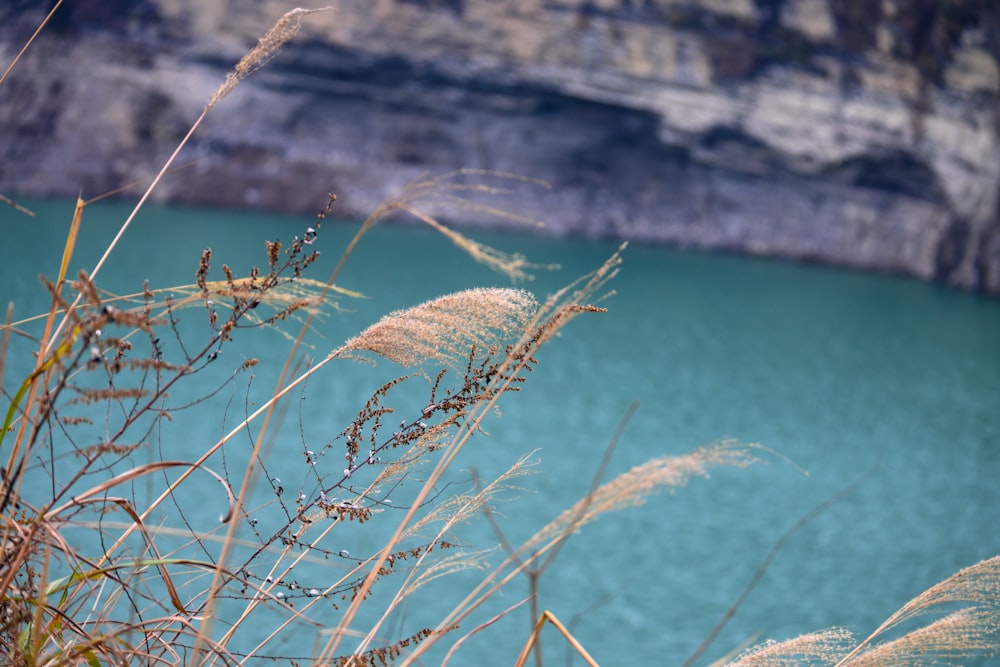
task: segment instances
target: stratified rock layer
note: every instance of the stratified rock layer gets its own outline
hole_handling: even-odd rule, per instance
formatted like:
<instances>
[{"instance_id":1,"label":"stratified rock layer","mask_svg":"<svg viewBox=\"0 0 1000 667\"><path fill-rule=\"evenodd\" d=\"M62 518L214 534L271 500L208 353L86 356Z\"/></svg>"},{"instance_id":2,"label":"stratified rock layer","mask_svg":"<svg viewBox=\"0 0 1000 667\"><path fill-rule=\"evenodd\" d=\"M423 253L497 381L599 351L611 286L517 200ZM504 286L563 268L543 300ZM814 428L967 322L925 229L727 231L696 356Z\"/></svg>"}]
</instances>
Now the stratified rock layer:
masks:
<instances>
[{"instance_id":1,"label":"stratified rock layer","mask_svg":"<svg viewBox=\"0 0 1000 667\"><path fill-rule=\"evenodd\" d=\"M550 189L522 184L502 206L545 222L552 233L622 238L801 259L905 274L1000 293L1000 114L997 103L1000 86L1000 10L990 2L863 2L851 0L704 0L700 1L556 0L354 0L307 18L298 37L216 107L178 162L193 164L168 176L156 193L161 200L302 212L315 212L334 190L341 215L362 216L413 178L466 168L516 173L544 180ZM58 15L0 90L0 142L7 156L0 166L0 190L6 194L93 195L152 177L241 55L290 7L284 0L203 3L196 0L79 0ZM7 63L42 18L32 3L15 3L0 12L0 54ZM450 211L456 223L506 224L473 212Z\"/></svg>"}]
</instances>

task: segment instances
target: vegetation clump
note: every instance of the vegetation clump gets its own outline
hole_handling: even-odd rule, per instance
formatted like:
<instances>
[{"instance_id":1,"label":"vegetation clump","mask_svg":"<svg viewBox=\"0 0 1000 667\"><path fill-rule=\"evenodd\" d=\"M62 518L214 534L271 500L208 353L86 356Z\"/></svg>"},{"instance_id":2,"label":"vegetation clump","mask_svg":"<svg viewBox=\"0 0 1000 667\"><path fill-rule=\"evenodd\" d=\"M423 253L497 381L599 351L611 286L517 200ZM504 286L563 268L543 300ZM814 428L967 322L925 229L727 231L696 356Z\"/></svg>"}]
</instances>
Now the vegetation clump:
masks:
<instances>
[{"instance_id":1,"label":"vegetation clump","mask_svg":"<svg viewBox=\"0 0 1000 667\"><path fill-rule=\"evenodd\" d=\"M433 647L448 642L446 664L465 641L498 619L468 628L472 615L516 578L529 580L533 626L517 664L534 654L539 665L541 629L552 624L585 662L596 664L581 642L550 612L539 609L537 581L575 530L601 515L636 505L657 491L674 489L718 466L747 467L768 451L762 447L722 441L680 456L656 458L604 483L602 476L617 434L586 495L516 548L499 533L500 562L454 538L456 526L477 518L493 522L494 505L533 464L529 456L517 456L497 478L455 491L446 475L503 397L518 390L539 363L539 351L577 316L605 312L598 304L621 263L622 246L593 272L541 301L520 288L483 288L454 292L388 315L318 358L301 354L306 333L340 300L359 296L336 282L354 248L371 228L397 210L413 215L490 267L518 281L537 265L473 241L426 214L421 204L433 199L496 214L465 195L500 192L496 185L467 183L468 175L502 181L511 175L463 171L418 181L363 222L326 281L313 278L323 223L333 210L336 196L290 244L267 240L262 267L217 266L211 249L201 253L192 284L162 288L146 284L129 296L103 292L97 274L205 114L243 80L274 56L312 10L294 10L285 15L232 71L125 220L93 270L67 277L88 202L78 201L55 279L44 283L52 302L45 313L15 321L11 304L0 334L0 380L13 360L31 359L31 371L4 384L0 437L0 656L9 665L146 664L232 665L266 661L345 666L415 664ZM963 570L910 601L863 642L838 629L759 646L728 658L731 665L793 665L937 664L997 652L1000 621L1000 562L999 556ZM408 370L376 387L335 435L313 440L300 428L300 476L282 481L269 457L295 392L306 393L309 380L334 362L385 359ZM229 363L223 351L262 328L285 333L290 345L273 390L255 404L248 391L243 416L229 419L234 381L271 360L249 358ZM455 572L482 569L483 578L441 618L409 620L403 612L414 594ZM196 461L172 459L166 446L191 410L208 407L223 416L221 434L208 440ZM204 518L206 488L224 500L217 521ZM322 565L322 578L300 581L303 564ZM400 389L417 386L417 403ZM397 616L413 627L390 629ZM188 440L207 434L180 432Z\"/></svg>"}]
</instances>

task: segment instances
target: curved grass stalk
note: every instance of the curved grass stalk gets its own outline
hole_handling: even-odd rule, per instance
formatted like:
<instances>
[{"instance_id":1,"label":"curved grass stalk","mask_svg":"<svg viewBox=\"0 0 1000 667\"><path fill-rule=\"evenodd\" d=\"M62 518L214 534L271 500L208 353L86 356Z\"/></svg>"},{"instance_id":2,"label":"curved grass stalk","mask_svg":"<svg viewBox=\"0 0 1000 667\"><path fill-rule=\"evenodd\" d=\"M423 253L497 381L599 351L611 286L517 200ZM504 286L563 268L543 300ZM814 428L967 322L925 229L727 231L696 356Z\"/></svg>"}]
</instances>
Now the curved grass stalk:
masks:
<instances>
[{"instance_id":1,"label":"curved grass stalk","mask_svg":"<svg viewBox=\"0 0 1000 667\"><path fill-rule=\"evenodd\" d=\"M245 78L258 69L271 59L282 46L296 35L303 17L313 13L333 10L330 6L316 9L306 9L298 8L288 12L261 38L256 46L242 58L216 91L147 187L119 229L90 273L91 280L95 279L123 236L147 201L214 106L225 97ZM72 305L77 306L81 297L77 296ZM66 322L65 318L56 332L56 336Z\"/></svg>"},{"instance_id":2,"label":"curved grass stalk","mask_svg":"<svg viewBox=\"0 0 1000 667\"><path fill-rule=\"evenodd\" d=\"M33 33L15 56L2 75L0 75L0 86L4 83L14 68L45 27L62 4L63 0L57 0Z\"/></svg>"},{"instance_id":3,"label":"curved grass stalk","mask_svg":"<svg viewBox=\"0 0 1000 667\"><path fill-rule=\"evenodd\" d=\"M377 577L378 570L403 538L421 505L486 417L494 408L501 394L529 365L535 352L559 330L580 313L601 310L584 304L592 299L596 291L616 274L625 247L624 243L598 270L552 295L538 311L533 319L525 328L524 333L501 364L500 371L492 380L491 398L481 402L471 410L467 421L445 449L445 454L440 458L406 513L383 548L360 589L359 594L342 616L331 638L323 648L318 658L322 661L330 661L336 653L340 643L354 619L365 596ZM390 607L370 630L352 654L356 655L365 652L391 610ZM431 638L417 646L414 657L434 643ZM450 616L438 626L439 630L454 625ZM571 293L572 287L582 281L584 285Z\"/></svg>"}]
</instances>

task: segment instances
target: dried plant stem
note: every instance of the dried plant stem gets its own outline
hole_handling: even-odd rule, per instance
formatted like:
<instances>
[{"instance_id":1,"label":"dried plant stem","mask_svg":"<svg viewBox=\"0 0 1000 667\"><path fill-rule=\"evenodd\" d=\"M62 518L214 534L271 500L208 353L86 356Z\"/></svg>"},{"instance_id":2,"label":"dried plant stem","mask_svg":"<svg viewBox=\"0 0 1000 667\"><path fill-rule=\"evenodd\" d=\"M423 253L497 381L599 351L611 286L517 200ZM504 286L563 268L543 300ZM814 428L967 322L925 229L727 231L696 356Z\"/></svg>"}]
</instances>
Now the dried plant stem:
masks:
<instances>
[{"instance_id":1,"label":"dried plant stem","mask_svg":"<svg viewBox=\"0 0 1000 667\"><path fill-rule=\"evenodd\" d=\"M140 516L143 521L161 504L171 496L184 481L222 447L274 404L328 363L346 352L346 348L342 348L336 350L298 377L283 389L271 396L268 400L221 438L196 460L190 464L190 468L181 473L164 491L159 497L152 501ZM132 533L134 528L124 530L121 536L109 547L98 563L104 563L109 559L112 553L116 552Z\"/></svg>"},{"instance_id":2,"label":"dried plant stem","mask_svg":"<svg viewBox=\"0 0 1000 667\"><path fill-rule=\"evenodd\" d=\"M528 602L530 598L526 598L505 609L491 618L474 628L459 639L449 650L442 662L441 667L447 667L451 658L457 651L465 641L494 624L516 609Z\"/></svg>"},{"instance_id":3,"label":"dried plant stem","mask_svg":"<svg viewBox=\"0 0 1000 667\"><path fill-rule=\"evenodd\" d=\"M35 213L29 209L19 204L10 198L0 193L0 202L1 202L30 217L34 217Z\"/></svg>"},{"instance_id":4,"label":"dried plant stem","mask_svg":"<svg viewBox=\"0 0 1000 667\"><path fill-rule=\"evenodd\" d=\"M579 313L594 309L581 305L591 299L596 291L615 275L621 260L620 256L626 247L624 243L600 268L584 280L584 285L570 295L570 286L554 294L538 312L534 320L525 327L525 334L511 349L524 350L523 354L508 356L501 365L500 372L492 380L491 398L476 405L470 413L467 421L449 444L421 488L408 511L380 553L360 588L357 596L342 616L340 622L319 656L320 660L332 660L343 637L347 636L347 632L368 592L375 580L379 569L402 538L417 512L472 435L495 406L499 398L519 374L527 368L534 352ZM355 650L355 655L363 653L373 640L395 603L400 599L398 594ZM403 664L407 664L431 645L433 641L429 639L419 645ZM439 625L439 629L452 626L456 614L452 614ZM503 566L509 565L509 558Z\"/></svg>"},{"instance_id":5,"label":"dried plant stem","mask_svg":"<svg viewBox=\"0 0 1000 667\"><path fill-rule=\"evenodd\" d=\"M599 667L597 663L573 635L558 619L555 615L546 610L541 615L515 663L515 667L523 667L533 647L539 639L540 633L546 622L556 627L573 648L584 660L591 667Z\"/></svg>"},{"instance_id":6,"label":"dried plant stem","mask_svg":"<svg viewBox=\"0 0 1000 667\"><path fill-rule=\"evenodd\" d=\"M90 278L95 279L101 269L139 212L183 149L200 126L212 106L206 106L170 155L146 189L121 226L90 273ZM78 303L80 297L78 296L74 304Z\"/></svg>"},{"instance_id":7,"label":"dried plant stem","mask_svg":"<svg viewBox=\"0 0 1000 667\"><path fill-rule=\"evenodd\" d=\"M915 654L940 652L957 657L971 652L989 650L998 651L997 636L1000 631L1000 556L994 556L957 572L915 597L892 615L873 632L836 663L836 665L871 664L869 657L876 657L875 665L884 661L884 654L902 660ZM873 646L877 638L887 631L907 621L929 613L940 605L948 605L956 603L968 603L972 605L907 634L897 640ZM977 634L994 636L992 640L982 642Z\"/></svg>"},{"instance_id":8,"label":"dried plant stem","mask_svg":"<svg viewBox=\"0 0 1000 667\"><path fill-rule=\"evenodd\" d=\"M27 390L20 407L22 414L26 415L30 413L35 402L38 388L37 379L43 375L45 366L52 357L47 358L50 349L45 347L44 342L50 340L54 343L55 339L52 333L55 318L59 308L59 297L57 292L53 297L53 302L48 312L41 340L43 344L36 359L35 368L29 379ZM78 198L71 224L64 246L56 285L60 290L66 277L67 269L74 250L80 227L84 202ZM26 437L30 440L28 428L18 428L5 470L9 471L20 470L23 465L17 463ZM13 485L12 488L5 489L5 494L18 493L23 478L19 474L16 479L5 479L6 485ZM9 328L5 327L4 346ZM3 441L5 433L0 433L0 442ZM11 409L16 406L17 401L12 401ZM8 320L11 311L9 307Z\"/></svg>"},{"instance_id":9,"label":"dried plant stem","mask_svg":"<svg viewBox=\"0 0 1000 667\"><path fill-rule=\"evenodd\" d=\"M682 665L682 667L691 667L711 645L763 578L773 560L789 539L824 511L839 502L852 493L864 482L876 473L881 460L881 454L874 464L858 478L799 518L774 544L759 566L748 584L701 643Z\"/></svg>"},{"instance_id":10,"label":"dried plant stem","mask_svg":"<svg viewBox=\"0 0 1000 667\"><path fill-rule=\"evenodd\" d=\"M503 387L510 385L515 375L527 366L528 360L522 359L503 380L498 380L498 390L489 401L478 406L471 415L467 423L448 446L444 455L440 458L393 534L386 543L372 566L355 599L345 612L331 638L319 656L321 660L330 660L335 655L341 640L346 635L349 627L377 576L379 569L394 550L421 507L470 437L478 428L486 414L492 410L502 393ZM374 639L395 603L399 598L399 593L379 620L373 626L356 649L355 653L363 653ZM420 646L427 646L427 641Z\"/></svg>"},{"instance_id":11,"label":"dried plant stem","mask_svg":"<svg viewBox=\"0 0 1000 667\"><path fill-rule=\"evenodd\" d=\"M56 2L28 40L17 54L0 78L0 86L4 83L14 68L44 28L61 5L64 0L58 0Z\"/></svg>"},{"instance_id":12,"label":"dried plant stem","mask_svg":"<svg viewBox=\"0 0 1000 667\"><path fill-rule=\"evenodd\" d=\"M7 353L13 315L14 306L13 302L8 302L5 318L2 337L0 337L0 386L1 388L6 365Z\"/></svg>"},{"instance_id":13,"label":"dried plant stem","mask_svg":"<svg viewBox=\"0 0 1000 667\"><path fill-rule=\"evenodd\" d=\"M296 9L285 14L254 48L237 65L210 100L158 172L123 223L90 274L91 279L95 278L126 231L178 156L215 105L235 88L240 81L273 56L274 52L295 35L301 17L311 13L332 10L332 6L312 10ZM79 296L73 301L74 306L78 304L81 297Z\"/></svg>"}]
</instances>

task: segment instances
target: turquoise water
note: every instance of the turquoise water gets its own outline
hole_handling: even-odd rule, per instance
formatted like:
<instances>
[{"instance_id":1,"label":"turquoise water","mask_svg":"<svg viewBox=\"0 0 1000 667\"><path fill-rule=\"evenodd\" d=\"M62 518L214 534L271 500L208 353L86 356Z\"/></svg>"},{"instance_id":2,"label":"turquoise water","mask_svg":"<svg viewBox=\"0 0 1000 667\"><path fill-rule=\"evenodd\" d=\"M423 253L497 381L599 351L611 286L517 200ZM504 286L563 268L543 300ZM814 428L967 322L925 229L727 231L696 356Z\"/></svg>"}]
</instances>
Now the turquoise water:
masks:
<instances>
[{"instance_id":1,"label":"turquoise water","mask_svg":"<svg viewBox=\"0 0 1000 667\"><path fill-rule=\"evenodd\" d=\"M608 478L657 455L680 454L724 437L761 444L780 454L746 470L718 469L677 492L652 497L641 507L605 516L573 537L541 581L540 604L563 620L601 664L681 664L744 588L771 547L801 516L872 469L869 479L789 538L740 612L702 660L703 665L754 636L780 639L837 625L864 636L904 602L960 568L1000 552L1000 301L907 280L757 259L713 256L630 246L605 314L581 317L544 351L524 390L501 404L502 415L462 453L454 484L468 489L468 468L498 474L520 456L536 450L536 475L518 481L516 500L500 507L502 528L513 542L523 539L584 494L619 421L634 401L639 403L609 466ZM369 297L342 303L349 312L331 314L310 340L318 357L386 313L462 287L508 284L434 233L420 228L385 227L373 231L351 258L339 283ZM263 239L300 235L310 219L152 206L141 214L98 280L112 292L136 291L147 277L153 286L190 283L204 245L235 270L264 262ZM267 462L268 475L303 480L302 441L327 442L337 434L376 386L401 372L385 361L373 367L342 364L316 376L296 399L281 441ZM64 202L29 202L39 215L30 221L3 209L4 260L0 265L1 297L16 304L15 318L44 309L47 300L35 275L54 275L72 207ZM262 392L266 394L289 346L280 335L261 331L221 358L227 373L246 355L262 358L251 387L245 377L228 387L221 404L207 403L155 437L170 458L195 458ZM477 239L561 268L523 285L540 298L597 266L614 250L614 244L544 239L526 235L474 234ZM468 642L452 664L510 665L529 631L527 612L520 608ZM88 207L74 269L92 266L128 209L110 204ZM440 605L459 599L476 576L463 575L416 600L402 625L411 632ZM326 222L316 246L324 254L311 276L325 279L357 224ZM194 526L215 521L218 491L205 484L206 496L191 499L194 506L212 501L212 511L187 515ZM496 541L483 525L471 524L457 531L461 541L488 547ZM489 614L523 600L527 582L512 583ZM564 663L564 645L554 633L546 636L546 659ZM324 580L323 567L296 570L299 580ZM11 362L3 378L6 392L23 369ZM305 644L275 647L278 655L300 655Z\"/></svg>"}]
</instances>

